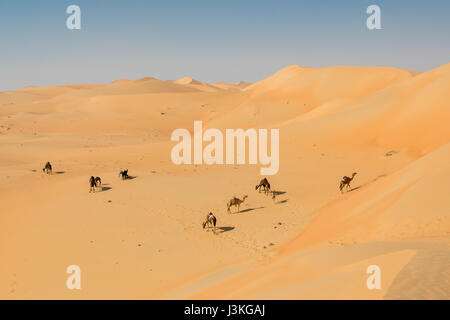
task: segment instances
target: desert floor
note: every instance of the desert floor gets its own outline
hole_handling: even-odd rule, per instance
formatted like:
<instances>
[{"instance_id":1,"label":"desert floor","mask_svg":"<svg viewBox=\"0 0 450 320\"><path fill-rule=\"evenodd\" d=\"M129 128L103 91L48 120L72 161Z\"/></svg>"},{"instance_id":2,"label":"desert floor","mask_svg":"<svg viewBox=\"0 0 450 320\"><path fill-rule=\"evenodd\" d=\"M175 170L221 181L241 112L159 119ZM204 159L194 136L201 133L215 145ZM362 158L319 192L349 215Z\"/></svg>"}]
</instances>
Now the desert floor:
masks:
<instances>
[{"instance_id":1,"label":"desert floor","mask_svg":"<svg viewBox=\"0 0 450 320\"><path fill-rule=\"evenodd\" d=\"M391 68L347 67L309 68L290 66L257 83L209 84L188 78L172 81L163 81L152 78L121 80L105 85L84 84L49 87L28 87L17 91L0 93L0 298L7 299L198 299L450 299L450 63L439 68L422 73ZM202 120L205 128L280 128L280 171L268 177L273 189L281 193L274 199L254 190L260 179L260 165L178 165L172 164L170 134L177 128L193 129L193 120ZM82 290L67 290L68 265L81 266ZM378 265L381 271L381 290L369 290L366 285L369 265ZM231 197L249 195L239 212L227 213L226 203ZM201 224L210 210L218 219L218 234L203 230ZM338 187L342 177L357 172L349 192L341 194ZM88 179L91 175L102 177L103 185L96 193L89 193ZM134 179L122 181L117 174L125 167ZM47 175L41 171L47 160L53 164L53 175Z\"/></svg>"}]
</instances>

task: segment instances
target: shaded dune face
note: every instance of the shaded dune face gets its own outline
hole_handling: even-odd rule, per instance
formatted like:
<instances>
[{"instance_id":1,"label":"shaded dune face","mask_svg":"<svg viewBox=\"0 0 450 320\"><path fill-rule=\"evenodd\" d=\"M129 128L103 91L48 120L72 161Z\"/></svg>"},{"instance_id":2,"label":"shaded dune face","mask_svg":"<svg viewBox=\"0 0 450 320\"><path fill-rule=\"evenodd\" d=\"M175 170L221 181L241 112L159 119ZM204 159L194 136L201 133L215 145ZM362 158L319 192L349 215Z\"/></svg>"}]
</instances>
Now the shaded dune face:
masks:
<instances>
[{"instance_id":1,"label":"shaded dune face","mask_svg":"<svg viewBox=\"0 0 450 320\"><path fill-rule=\"evenodd\" d=\"M323 299L448 298L449 276L447 270L449 253L450 129L450 63L436 69L421 73L392 68L344 67L313 68L290 66L256 83L207 83L187 77L164 81L149 77L136 80L118 80L108 84L79 84L45 87L30 87L0 94L0 201L2 205L0 241L0 298L198 298L277 299L318 298ZM170 161L171 133L178 128L192 129L194 120L202 120L204 128L278 128L280 132L280 171L268 179L276 199L254 190L260 180L259 166L175 165ZM82 271L83 290L76 292L65 289L66 266L78 264ZM382 290L367 290L366 267L377 264L382 270ZM238 213L227 214L227 200L248 195ZM215 234L201 227L209 211L218 219ZM343 176L351 176L357 172L348 191L341 194L339 184ZM89 176L101 177L103 186L89 193ZM41 171L47 160L53 165L53 175L45 175ZM116 174L127 168L133 179L121 180Z\"/></svg>"},{"instance_id":2,"label":"shaded dune face","mask_svg":"<svg viewBox=\"0 0 450 320\"><path fill-rule=\"evenodd\" d=\"M320 116L344 110L361 99L393 85L409 80L414 77L414 73L408 71L392 68L342 67L318 68L307 68L296 66L288 66L270 77L246 87L243 91L248 95L233 113L217 119L217 126L226 126L230 123L251 127L257 124L270 125L281 125L282 122L291 120L298 117L309 118Z\"/></svg>"}]
</instances>

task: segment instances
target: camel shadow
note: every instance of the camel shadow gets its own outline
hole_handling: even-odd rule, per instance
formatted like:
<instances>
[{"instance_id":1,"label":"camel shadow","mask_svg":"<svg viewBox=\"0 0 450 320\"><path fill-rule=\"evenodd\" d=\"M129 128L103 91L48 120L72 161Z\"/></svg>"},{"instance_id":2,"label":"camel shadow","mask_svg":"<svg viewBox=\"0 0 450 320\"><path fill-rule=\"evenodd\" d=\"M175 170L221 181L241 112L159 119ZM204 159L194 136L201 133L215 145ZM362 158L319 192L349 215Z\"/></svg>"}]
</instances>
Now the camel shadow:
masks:
<instances>
[{"instance_id":1,"label":"camel shadow","mask_svg":"<svg viewBox=\"0 0 450 320\"><path fill-rule=\"evenodd\" d=\"M357 190L361 188L361 186L356 187L352 188L348 191L346 192L353 192L351 191Z\"/></svg>"},{"instance_id":2,"label":"camel shadow","mask_svg":"<svg viewBox=\"0 0 450 320\"><path fill-rule=\"evenodd\" d=\"M378 176L374 179L373 180L373 181L377 181L379 179L388 176L386 174L382 174Z\"/></svg>"},{"instance_id":3,"label":"camel shadow","mask_svg":"<svg viewBox=\"0 0 450 320\"><path fill-rule=\"evenodd\" d=\"M281 191L274 191L276 190L272 191L272 193L276 196L285 194L287 192Z\"/></svg>"},{"instance_id":4,"label":"camel shadow","mask_svg":"<svg viewBox=\"0 0 450 320\"><path fill-rule=\"evenodd\" d=\"M100 190L97 192L103 192L113 189L111 187L105 186L102 185Z\"/></svg>"},{"instance_id":5,"label":"camel shadow","mask_svg":"<svg viewBox=\"0 0 450 320\"><path fill-rule=\"evenodd\" d=\"M388 157L391 156L392 156L398 153L400 151L394 150L392 150L388 152L384 155Z\"/></svg>"},{"instance_id":6,"label":"camel shadow","mask_svg":"<svg viewBox=\"0 0 450 320\"><path fill-rule=\"evenodd\" d=\"M132 180L137 178L137 176L126 176L128 177L122 180Z\"/></svg>"},{"instance_id":7,"label":"camel shadow","mask_svg":"<svg viewBox=\"0 0 450 320\"><path fill-rule=\"evenodd\" d=\"M220 234L226 232L231 231L235 229L235 227L231 227L229 226L227 227L217 227L218 230L220 230L216 233Z\"/></svg>"},{"instance_id":8,"label":"camel shadow","mask_svg":"<svg viewBox=\"0 0 450 320\"><path fill-rule=\"evenodd\" d=\"M241 210L235 213L244 213L249 212L255 210L262 209L265 207L257 207L255 208L250 208L242 210Z\"/></svg>"},{"instance_id":9,"label":"camel shadow","mask_svg":"<svg viewBox=\"0 0 450 320\"><path fill-rule=\"evenodd\" d=\"M284 199L286 200L283 200L275 202L276 204L280 204L287 203L289 199Z\"/></svg>"},{"instance_id":10,"label":"camel shadow","mask_svg":"<svg viewBox=\"0 0 450 320\"><path fill-rule=\"evenodd\" d=\"M61 174L65 174L65 171L58 171L54 172L54 174L59 174L57 175Z\"/></svg>"}]
</instances>

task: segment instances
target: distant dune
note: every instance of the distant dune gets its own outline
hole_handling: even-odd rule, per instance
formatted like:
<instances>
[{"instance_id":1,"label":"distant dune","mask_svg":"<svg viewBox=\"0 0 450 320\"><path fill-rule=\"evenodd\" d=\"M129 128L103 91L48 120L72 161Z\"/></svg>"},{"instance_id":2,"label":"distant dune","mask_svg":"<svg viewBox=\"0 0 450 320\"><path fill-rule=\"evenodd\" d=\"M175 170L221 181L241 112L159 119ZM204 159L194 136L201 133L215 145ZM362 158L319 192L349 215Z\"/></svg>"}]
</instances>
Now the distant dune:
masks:
<instances>
[{"instance_id":1,"label":"distant dune","mask_svg":"<svg viewBox=\"0 0 450 320\"><path fill-rule=\"evenodd\" d=\"M222 89L229 90L238 90L236 91L242 90L246 88L252 84L248 82L241 81L237 83L236 84L224 82L218 82L211 84L214 86Z\"/></svg>"},{"instance_id":2,"label":"distant dune","mask_svg":"<svg viewBox=\"0 0 450 320\"><path fill-rule=\"evenodd\" d=\"M113 298L136 299L214 299L449 299L450 189L450 64L423 73L383 67L343 67L311 68L291 65L256 83L206 83L189 77L165 81L150 77L134 80L121 79L108 84L80 84L26 88L0 93L0 229L0 297L6 299L104 299ZM259 166L245 165L175 165L170 161L171 133L179 127L192 131L194 120L202 120L206 128L280 128L280 169L277 175L267 177L277 194L275 199L254 190L260 179ZM82 291L66 290L66 267L73 264L79 265L82 271ZM369 265L381 267L381 290L369 290L366 285ZM248 195L239 213L227 214L226 204L230 197ZM201 224L209 211L218 218L218 235L203 230ZM103 185L96 193L89 193L88 180L91 175L102 177ZM348 192L339 192L340 179L357 172ZM47 160L54 166L54 175L43 175L42 168ZM117 174L127 168L134 179L122 181Z\"/></svg>"},{"instance_id":3,"label":"distant dune","mask_svg":"<svg viewBox=\"0 0 450 320\"><path fill-rule=\"evenodd\" d=\"M186 86L200 91L209 92L215 92L219 89L215 87L206 83L193 79L189 77L185 77L174 81L172 82L177 84Z\"/></svg>"}]
</instances>

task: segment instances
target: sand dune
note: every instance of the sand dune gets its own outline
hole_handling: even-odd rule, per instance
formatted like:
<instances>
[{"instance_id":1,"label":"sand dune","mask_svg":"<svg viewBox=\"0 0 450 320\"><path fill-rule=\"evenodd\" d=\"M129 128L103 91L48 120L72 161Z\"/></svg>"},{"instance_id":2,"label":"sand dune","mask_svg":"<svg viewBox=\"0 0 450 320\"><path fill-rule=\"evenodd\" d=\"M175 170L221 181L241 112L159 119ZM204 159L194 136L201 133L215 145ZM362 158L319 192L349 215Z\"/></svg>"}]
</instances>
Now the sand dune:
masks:
<instances>
[{"instance_id":1,"label":"sand dune","mask_svg":"<svg viewBox=\"0 0 450 320\"><path fill-rule=\"evenodd\" d=\"M339 98L344 99L364 96L396 83L412 78L413 74L408 71L392 68L370 67L339 67L317 68L306 68L298 66L290 66L283 69L271 76L248 87L244 90L251 92L252 96L266 99L284 99L288 98L302 100L309 104L316 105Z\"/></svg>"},{"instance_id":2,"label":"sand dune","mask_svg":"<svg viewBox=\"0 0 450 320\"><path fill-rule=\"evenodd\" d=\"M162 298L367 299L448 299L450 284L448 268L450 225L450 165L449 92L450 68L448 64L430 71L421 73L391 68L349 67L311 68L292 66L254 84L205 83L188 77L173 81L163 81L149 77L136 80L119 80L103 85L83 84L28 88L0 93L0 226L0 298L49 298L78 299L88 298ZM203 120L205 127L228 128L280 128L280 171L269 179L273 188L280 193L275 200L255 191L255 185L260 179L258 166L175 166L170 159L170 133L177 128L192 130L193 120ZM82 291L67 291L65 267L78 264L82 271ZM374 264L382 269L382 285L380 291L366 288L367 267ZM210 210L218 217L218 235L202 230L201 222ZM227 214L226 202L232 197L250 195L238 213ZM350 192L341 194L338 189L340 178L358 171ZM104 185L94 194L88 193L88 177L101 175ZM135 179L121 181L116 174L127 167ZM55 174L46 176L41 170L46 160L53 163Z\"/></svg>"},{"instance_id":3,"label":"sand dune","mask_svg":"<svg viewBox=\"0 0 450 320\"><path fill-rule=\"evenodd\" d=\"M189 77L184 77L177 80L173 81L173 83L185 86L186 87L205 92L216 92L220 89L219 88L200 81L194 79Z\"/></svg>"},{"instance_id":4,"label":"sand dune","mask_svg":"<svg viewBox=\"0 0 450 320\"><path fill-rule=\"evenodd\" d=\"M239 82L234 84L235 83L219 82L213 83L212 85L219 88L227 90L232 90L239 91L244 89L251 85L251 83L242 81Z\"/></svg>"},{"instance_id":5,"label":"sand dune","mask_svg":"<svg viewBox=\"0 0 450 320\"><path fill-rule=\"evenodd\" d=\"M318 139L322 135L324 143L356 145L375 145L387 148L407 150L421 156L447 143L450 132L445 122L450 116L448 104L450 97L447 89L450 76L449 64L397 84L393 85L366 97L342 103L324 105L323 110L317 109L309 113L287 121L281 125L286 126L286 133L307 131L310 135L312 130ZM329 131L335 132L330 140ZM314 118L314 121L306 121Z\"/></svg>"},{"instance_id":6,"label":"sand dune","mask_svg":"<svg viewBox=\"0 0 450 320\"><path fill-rule=\"evenodd\" d=\"M346 108L359 99L370 95L390 86L413 78L415 73L408 71L393 68L365 67L340 67L318 68L307 68L296 66L289 66L269 77L245 88L246 97L232 114L227 114L215 121L214 125L226 127L230 124L247 127L272 125L313 112L317 109L335 109L340 110Z\"/></svg>"}]
</instances>

